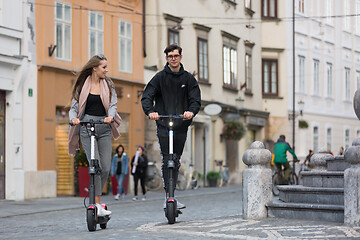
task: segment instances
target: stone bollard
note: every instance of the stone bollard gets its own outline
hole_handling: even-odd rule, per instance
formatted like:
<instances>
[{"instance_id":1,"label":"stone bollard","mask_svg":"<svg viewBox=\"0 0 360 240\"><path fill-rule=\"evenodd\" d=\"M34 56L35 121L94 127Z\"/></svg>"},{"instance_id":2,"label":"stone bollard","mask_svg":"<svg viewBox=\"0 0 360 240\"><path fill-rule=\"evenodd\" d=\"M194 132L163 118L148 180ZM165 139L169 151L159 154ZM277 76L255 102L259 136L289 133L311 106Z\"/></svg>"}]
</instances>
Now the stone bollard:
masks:
<instances>
[{"instance_id":1,"label":"stone bollard","mask_svg":"<svg viewBox=\"0 0 360 240\"><path fill-rule=\"evenodd\" d=\"M330 159L330 160L335 158L330 154L328 152L326 148L320 148L318 152L314 154L313 155L310 160L310 162L314 165L314 169L312 170L325 170L327 169L327 165L326 160Z\"/></svg>"},{"instance_id":2,"label":"stone bollard","mask_svg":"<svg viewBox=\"0 0 360 240\"><path fill-rule=\"evenodd\" d=\"M251 144L250 149L246 150L242 158L243 162L249 167L244 170L242 175L243 189L243 215L245 219L259 219L267 217L267 211L266 204L272 201L272 173L271 169L265 167L271 160L271 152L264 148L264 144L260 141L256 141Z\"/></svg>"},{"instance_id":3,"label":"stone bollard","mask_svg":"<svg viewBox=\"0 0 360 240\"><path fill-rule=\"evenodd\" d=\"M344 171L344 224L350 226L360 226L360 180L359 182L360 176L360 138L356 138L353 142L351 147L346 150L344 156L346 162L350 163L351 166Z\"/></svg>"}]
</instances>

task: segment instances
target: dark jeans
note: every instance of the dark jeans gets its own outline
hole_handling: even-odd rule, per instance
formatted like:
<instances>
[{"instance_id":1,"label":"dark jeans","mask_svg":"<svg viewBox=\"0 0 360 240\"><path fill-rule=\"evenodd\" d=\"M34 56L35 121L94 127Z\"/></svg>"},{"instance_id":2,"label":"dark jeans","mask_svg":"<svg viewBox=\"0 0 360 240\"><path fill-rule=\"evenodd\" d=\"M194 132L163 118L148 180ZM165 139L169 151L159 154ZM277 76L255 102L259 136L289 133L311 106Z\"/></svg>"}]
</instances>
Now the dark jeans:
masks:
<instances>
[{"instance_id":1,"label":"dark jeans","mask_svg":"<svg viewBox=\"0 0 360 240\"><path fill-rule=\"evenodd\" d=\"M138 182L140 178L140 180L143 196L144 195L146 194L145 183L146 178L146 174L135 174L133 175L134 179L134 195L137 196L138 194Z\"/></svg>"},{"instance_id":2,"label":"dark jeans","mask_svg":"<svg viewBox=\"0 0 360 240\"><path fill-rule=\"evenodd\" d=\"M275 163L278 171L280 173L282 170L282 166L284 166L284 178L286 182L287 180L287 184L289 182L290 174L291 169L290 166L289 162L287 162L282 164L280 163Z\"/></svg>"},{"instance_id":3,"label":"dark jeans","mask_svg":"<svg viewBox=\"0 0 360 240\"><path fill-rule=\"evenodd\" d=\"M157 130L157 135L158 137L161 150L162 158L162 171L163 185L166 192L168 193L169 178L169 174L168 161L170 160L169 149L169 137L168 130L163 128L158 127ZM180 165L180 158L182 154L187 136L187 131L174 131L173 138L173 153L176 154L176 158L174 159L175 165L174 172L173 170L173 175L175 186L176 188L176 184L178 176Z\"/></svg>"}]
</instances>

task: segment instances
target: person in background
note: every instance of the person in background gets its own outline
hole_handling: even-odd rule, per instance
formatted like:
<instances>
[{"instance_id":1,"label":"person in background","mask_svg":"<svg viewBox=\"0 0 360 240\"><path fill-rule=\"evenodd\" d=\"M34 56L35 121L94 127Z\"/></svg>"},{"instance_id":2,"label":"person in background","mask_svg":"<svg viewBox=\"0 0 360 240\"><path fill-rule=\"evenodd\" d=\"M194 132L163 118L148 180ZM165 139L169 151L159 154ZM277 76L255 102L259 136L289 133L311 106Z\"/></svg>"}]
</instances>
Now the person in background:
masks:
<instances>
[{"instance_id":1,"label":"person in background","mask_svg":"<svg viewBox=\"0 0 360 240\"><path fill-rule=\"evenodd\" d=\"M99 164L102 172L95 175L95 202L97 207L98 215L101 216L110 215L111 211L104 209L101 205L100 200L103 188L108 178L111 165L111 135L116 139L120 136L118 129L119 124L120 126L121 119L117 112L117 97L114 84L110 78L105 75L108 73L108 65L107 58L103 55L95 55L85 64L77 76L72 92L72 103L69 112L69 119L73 126L70 126L68 143L69 155L74 155L79 146L79 138L85 151L88 161L91 159L90 133L90 126L79 126L81 120L86 121L94 120L95 121L103 121L109 124L96 125L95 131L96 137L95 158L99 160Z\"/></svg>"},{"instance_id":2,"label":"person in background","mask_svg":"<svg viewBox=\"0 0 360 240\"><path fill-rule=\"evenodd\" d=\"M116 178L118 182L118 188L117 195L114 196L115 200L119 200L120 196L123 200L125 196L125 191L123 186L123 182L128 173L128 168L129 160L127 154L125 153L125 149L123 145L119 145L116 149L116 154L113 156L111 168L111 176L116 175Z\"/></svg>"},{"instance_id":3,"label":"person in background","mask_svg":"<svg viewBox=\"0 0 360 240\"><path fill-rule=\"evenodd\" d=\"M344 147L341 146L340 148L339 155L344 155Z\"/></svg>"},{"instance_id":4,"label":"person in background","mask_svg":"<svg viewBox=\"0 0 360 240\"><path fill-rule=\"evenodd\" d=\"M274 147L274 162L279 172L282 171L282 166L284 166L284 176L285 180L288 184L289 181L290 175L291 168L290 170L290 165L287 159L287 152L290 152L293 156L295 162L297 159L297 157L293 150L290 146L285 140L285 136L281 134L277 142Z\"/></svg>"},{"instance_id":5,"label":"person in background","mask_svg":"<svg viewBox=\"0 0 360 240\"><path fill-rule=\"evenodd\" d=\"M138 158L136 160L136 153L133 157L131 163L132 170L131 174L133 175L134 181L134 196L132 200L134 201L138 200L138 181L140 180L143 195L142 200L146 200L146 190L145 185L146 177L146 173L148 165L148 160L145 154L144 153L144 149L142 146L138 146L137 150L138 154Z\"/></svg>"},{"instance_id":6,"label":"person in background","mask_svg":"<svg viewBox=\"0 0 360 240\"><path fill-rule=\"evenodd\" d=\"M308 155L307 154L306 158L304 162L305 167L306 165L306 169L310 169L313 168L313 165L310 160L311 160L311 158L314 153L310 148Z\"/></svg>"}]
</instances>

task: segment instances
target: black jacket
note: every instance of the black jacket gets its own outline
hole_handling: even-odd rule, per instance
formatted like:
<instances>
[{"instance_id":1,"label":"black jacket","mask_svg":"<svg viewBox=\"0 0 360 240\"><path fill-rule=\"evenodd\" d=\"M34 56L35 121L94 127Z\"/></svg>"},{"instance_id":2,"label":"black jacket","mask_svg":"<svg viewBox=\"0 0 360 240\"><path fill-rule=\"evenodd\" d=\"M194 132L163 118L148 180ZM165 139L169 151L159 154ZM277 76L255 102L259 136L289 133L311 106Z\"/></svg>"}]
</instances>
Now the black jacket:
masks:
<instances>
[{"instance_id":1,"label":"black jacket","mask_svg":"<svg viewBox=\"0 0 360 240\"><path fill-rule=\"evenodd\" d=\"M179 72L172 72L167 63L162 71L158 72L150 81L145 88L141 101L144 112L147 115L153 112L157 112L161 115L176 114L182 114L186 111L194 112L194 116L199 112L201 104L201 98L200 89L196 80L189 72L185 71L182 64ZM175 119L173 130L187 130L187 127L191 124L192 120L187 120ZM162 121L157 121L158 126L166 127L165 123Z\"/></svg>"},{"instance_id":2,"label":"black jacket","mask_svg":"<svg viewBox=\"0 0 360 240\"><path fill-rule=\"evenodd\" d=\"M135 174L138 175L142 175L146 174L146 170L148 166L148 160L145 154L142 154L138 159L138 165L136 167ZM133 164L134 164L135 157L134 155L131 161L131 174L134 175L134 173L132 173L132 170L134 166Z\"/></svg>"}]
</instances>

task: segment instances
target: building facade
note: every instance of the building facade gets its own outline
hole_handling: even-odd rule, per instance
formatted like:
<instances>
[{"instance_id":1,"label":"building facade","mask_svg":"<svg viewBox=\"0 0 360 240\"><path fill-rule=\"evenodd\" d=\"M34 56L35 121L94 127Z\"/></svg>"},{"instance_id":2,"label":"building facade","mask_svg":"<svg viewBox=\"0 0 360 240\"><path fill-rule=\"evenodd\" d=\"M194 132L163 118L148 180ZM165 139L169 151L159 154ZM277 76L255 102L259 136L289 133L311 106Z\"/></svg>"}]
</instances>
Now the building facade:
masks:
<instances>
[{"instance_id":1,"label":"building facade","mask_svg":"<svg viewBox=\"0 0 360 240\"><path fill-rule=\"evenodd\" d=\"M230 182L241 183L241 173L245 166L242 162L241 156L254 140L262 140L264 136L264 127L269 113L263 110L263 106L261 90L261 73L256 69L261 63L261 25L259 21L251 21L260 17L260 4L256 1L186 1L179 4L175 1L164 0L146 2L146 47L145 70L145 82L149 81L156 72L162 70L166 62L163 51L170 43L178 43L183 49L183 62L185 70L193 74L198 81L202 96L202 109L195 118L192 126L189 130L186 146L181 160L183 167L189 169L190 164L194 165L195 170L205 175L210 170L218 170L214 160L222 160L230 169ZM230 121L241 122L246 128L246 135L239 141L227 141L221 137L224 124ZM148 151L154 153L153 157L160 159L154 124L149 121L147 127L146 143L148 147ZM215 104L221 107L221 112L216 115L210 115L203 110L209 104Z\"/></svg>"},{"instance_id":2,"label":"building facade","mask_svg":"<svg viewBox=\"0 0 360 240\"><path fill-rule=\"evenodd\" d=\"M76 76L76 72L80 71L82 66L94 55L103 54L107 57L109 70L108 75L114 82L118 100L117 108L122 120L120 128L121 136L117 141L113 141L113 149L120 143L124 145L128 154L132 156L136 150L136 145L144 143L144 117L141 110L140 93L144 87L143 74L143 27L142 22L143 2L138 0L106 1L97 0L87 1L83 0L77 1L73 0L55 1L35 0L36 25L37 81L38 86L37 99L38 104L37 117L37 171L49 173L50 182L43 178L38 180L43 182L53 191L51 196L62 195L71 195L75 194L74 183L74 159L67 155L68 150L67 143L69 126L68 112L71 101L71 92Z\"/></svg>"},{"instance_id":3,"label":"building facade","mask_svg":"<svg viewBox=\"0 0 360 240\"><path fill-rule=\"evenodd\" d=\"M35 26L34 23L34 2L29 0L26 4L19 0L14 1L0 1L0 67L2 75L0 81L0 199L20 200L26 198L27 192L27 188L30 189L29 181L33 176L36 171L36 156L37 150L34 141L37 135L36 128L36 118L37 100L35 96L37 91L36 78Z\"/></svg>"},{"instance_id":4,"label":"building facade","mask_svg":"<svg viewBox=\"0 0 360 240\"><path fill-rule=\"evenodd\" d=\"M287 139L293 146L294 142L296 154L303 158L308 154L309 149L316 151L324 147L335 154L339 153L340 147L348 148L355 137L359 136L360 132L357 119L353 109L352 101L355 91L359 88L360 70L360 16L360 0L347 0L343 1L327 0L312 1L306 0L295 0L293 5L292 1L270 1L262 0L262 7L263 79L263 85L268 86L263 88L264 102L266 107L271 112L266 137L269 142L275 141L280 134L288 135ZM276 67L274 75L271 67L273 63ZM293 29L293 11L294 9L295 27ZM295 76L293 72L293 58L295 69ZM276 86L274 92L272 86ZM295 51L292 50L295 44Z\"/></svg>"}]
</instances>

